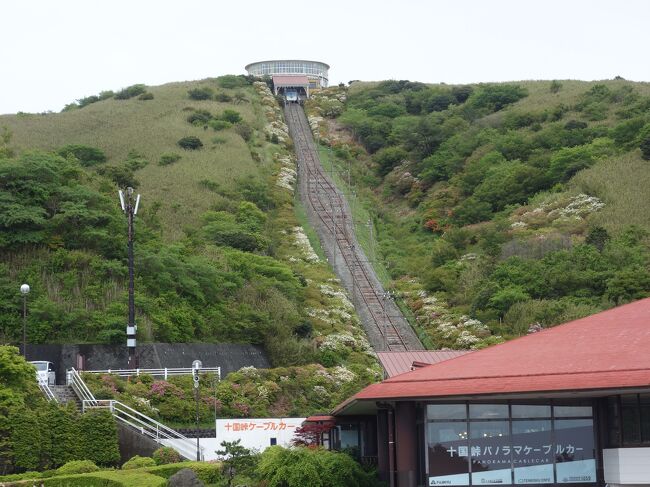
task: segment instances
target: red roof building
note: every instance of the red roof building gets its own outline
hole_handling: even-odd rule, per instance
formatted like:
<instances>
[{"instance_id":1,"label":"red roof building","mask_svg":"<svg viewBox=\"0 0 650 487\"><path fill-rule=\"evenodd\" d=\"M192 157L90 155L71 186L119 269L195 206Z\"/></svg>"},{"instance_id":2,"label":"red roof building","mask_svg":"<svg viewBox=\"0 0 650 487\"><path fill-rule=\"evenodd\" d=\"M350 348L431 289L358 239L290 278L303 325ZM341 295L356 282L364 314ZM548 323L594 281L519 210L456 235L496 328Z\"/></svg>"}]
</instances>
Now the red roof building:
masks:
<instances>
[{"instance_id":1,"label":"red roof building","mask_svg":"<svg viewBox=\"0 0 650 487\"><path fill-rule=\"evenodd\" d=\"M407 352L389 351L377 352L377 356L384 370L385 377L390 378L400 374L414 370L423 366L430 365L466 354L469 351L461 350L434 350L436 351L425 350L405 351Z\"/></svg>"},{"instance_id":2,"label":"red roof building","mask_svg":"<svg viewBox=\"0 0 650 487\"><path fill-rule=\"evenodd\" d=\"M333 413L340 425L357 423L365 432L375 420L376 449L380 473L393 486L440 485L606 485L650 485L650 298L638 301L481 350L465 354L389 378L367 387L338 406Z\"/></svg>"}]
</instances>

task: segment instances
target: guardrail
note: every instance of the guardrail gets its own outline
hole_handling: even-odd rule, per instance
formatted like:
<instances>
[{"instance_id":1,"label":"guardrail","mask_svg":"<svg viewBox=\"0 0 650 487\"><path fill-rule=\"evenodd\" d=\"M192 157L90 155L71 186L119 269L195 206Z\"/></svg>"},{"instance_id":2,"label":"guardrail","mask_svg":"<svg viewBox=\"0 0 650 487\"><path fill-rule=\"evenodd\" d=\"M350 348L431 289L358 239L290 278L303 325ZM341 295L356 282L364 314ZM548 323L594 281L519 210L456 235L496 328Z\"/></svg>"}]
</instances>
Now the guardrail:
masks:
<instances>
[{"instance_id":1,"label":"guardrail","mask_svg":"<svg viewBox=\"0 0 650 487\"><path fill-rule=\"evenodd\" d=\"M194 369L190 368L171 368L149 369L117 369L91 370L83 371L84 373L103 374L113 374L122 377L138 376L142 374L147 374L153 376L162 376L166 380L169 376L186 375L192 375ZM221 379L221 371L220 367L201 367L200 373L216 374L219 380Z\"/></svg>"},{"instance_id":2,"label":"guardrail","mask_svg":"<svg viewBox=\"0 0 650 487\"><path fill-rule=\"evenodd\" d=\"M76 369L72 368L67 371L67 384L72 387L73 390L82 402L82 404L87 403L96 403L97 401L94 396L81 377L79 373Z\"/></svg>"},{"instance_id":3,"label":"guardrail","mask_svg":"<svg viewBox=\"0 0 650 487\"><path fill-rule=\"evenodd\" d=\"M142 434L151 438L158 443L165 446L170 446L177 450L183 457L192 460L196 460L197 448L196 440L191 439L157 421L118 401L112 400L84 400L82 403L82 412L91 409L108 409L117 420L133 428ZM204 459L203 450L201 446L200 451L200 458Z\"/></svg>"},{"instance_id":4,"label":"guardrail","mask_svg":"<svg viewBox=\"0 0 650 487\"><path fill-rule=\"evenodd\" d=\"M38 380L38 383L39 387L44 394L47 400L49 401L53 401L59 403L57 399L50 388L47 382L47 381Z\"/></svg>"},{"instance_id":5,"label":"guardrail","mask_svg":"<svg viewBox=\"0 0 650 487\"><path fill-rule=\"evenodd\" d=\"M196 460L197 446L195 440L190 439L173 429L118 401L112 400L97 400L84 382L78 371L72 368L67 372L68 386L69 384L82 402L82 412L91 409L108 409L116 420L131 427L143 435L150 437L163 446L170 446L177 450L182 456L190 460ZM200 458L204 459L203 449L199 448Z\"/></svg>"}]
</instances>

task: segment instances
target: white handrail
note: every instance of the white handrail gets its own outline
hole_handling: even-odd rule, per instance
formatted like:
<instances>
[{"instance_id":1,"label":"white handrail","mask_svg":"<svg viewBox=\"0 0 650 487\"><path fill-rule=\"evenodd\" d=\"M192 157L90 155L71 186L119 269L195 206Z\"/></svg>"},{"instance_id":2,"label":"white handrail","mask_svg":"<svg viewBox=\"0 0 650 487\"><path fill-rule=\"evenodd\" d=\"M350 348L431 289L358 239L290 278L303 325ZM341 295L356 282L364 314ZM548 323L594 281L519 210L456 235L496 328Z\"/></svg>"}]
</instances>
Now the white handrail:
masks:
<instances>
[{"instance_id":1,"label":"white handrail","mask_svg":"<svg viewBox=\"0 0 650 487\"><path fill-rule=\"evenodd\" d=\"M156 420L145 415L123 403L113 400L103 400L87 401L83 400L83 410L92 409L108 409L117 420L130 426L142 434L151 438L161 445L170 446L174 448L183 456L188 459L192 460L196 458L196 445L195 441L170 428ZM200 449L200 457L203 458L203 446ZM168 444L163 440L169 440Z\"/></svg>"},{"instance_id":2,"label":"white handrail","mask_svg":"<svg viewBox=\"0 0 650 487\"><path fill-rule=\"evenodd\" d=\"M92 393L83 380L78 372L72 367L67 373L67 381L79 398L82 402L82 404L86 402L90 404L98 402L97 401Z\"/></svg>"},{"instance_id":3,"label":"white handrail","mask_svg":"<svg viewBox=\"0 0 650 487\"><path fill-rule=\"evenodd\" d=\"M197 450L194 441L160 422L118 401L112 400L97 400L87 386L76 369L72 368L68 372L68 383L82 402L82 413L89 409L108 409L115 419L130 426L142 434L150 437L160 444L166 446L171 446L186 458L192 460L196 459ZM203 458L203 448L199 448L200 458ZM166 444L162 440L168 440L171 444Z\"/></svg>"},{"instance_id":4,"label":"white handrail","mask_svg":"<svg viewBox=\"0 0 650 487\"><path fill-rule=\"evenodd\" d=\"M38 383L39 387L46 397L48 401L53 401L58 403L57 399L50 388L47 382L48 381L44 381L38 380Z\"/></svg>"},{"instance_id":5,"label":"white handrail","mask_svg":"<svg viewBox=\"0 0 650 487\"><path fill-rule=\"evenodd\" d=\"M84 371L85 373L102 374L109 374L116 375L121 377L138 376L142 374L146 374L154 376L163 376L166 380L168 376L183 375L190 375L194 372L192 368L170 368L148 369L141 369L114 369L92 370ZM213 373L217 375L220 380L221 376L221 371L220 367L201 367L201 373Z\"/></svg>"}]
</instances>

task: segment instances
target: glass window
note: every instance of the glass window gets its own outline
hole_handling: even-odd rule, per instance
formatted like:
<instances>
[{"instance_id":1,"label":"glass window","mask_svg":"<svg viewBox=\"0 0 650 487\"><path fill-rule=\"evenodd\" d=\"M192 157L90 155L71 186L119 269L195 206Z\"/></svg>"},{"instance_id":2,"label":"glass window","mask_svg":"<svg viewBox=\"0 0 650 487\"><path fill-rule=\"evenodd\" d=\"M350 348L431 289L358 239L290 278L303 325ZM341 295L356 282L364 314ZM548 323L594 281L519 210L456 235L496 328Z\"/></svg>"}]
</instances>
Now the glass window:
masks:
<instances>
[{"instance_id":1,"label":"glass window","mask_svg":"<svg viewBox=\"0 0 650 487\"><path fill-rule=\"evenodd\" d=\"M551 407L548 405L512 405L512 418L551 418Z\"/></svg>"},{"instance_id":2,"label":"glass window","mask_svg":"<svg viewBox=\"0 0 650 487\"><path fill-rule=\"evenodd\" d=\"M621 402L622 433L624 443L633 444L637 444L641 442L641 437L639 425L640 419L638 401L638 396L636 395L621 395Z\"/></svg>"},{"instance_id":3,"label":"glass window","mask_svg":"<svg viewBox=\"0 0 650 487\"><path fill-rule=\"evenodd\" d=\"M469 486L469 460L467 437L467 424L463 422L430 422L428 426L428 434L429 486L445 485L450 486Z\"/></svg>"},{"instance_id":4,"label":"glass window","mask_svg":"<svg viewBox=\"0 0 650 487\"><path fill-rule=\"evenodd\" d=\"M485 419L508 418L508 404L470 404L469 408L470 414L470 418L475 419Z\"/></svg>"},{"instance_id":5,"label":"glass window","mask_svg":"<svg viewBox=\"0 0 650 487\"><path fill-rule=\"evenodd\" d=\"M640 409L641 431L642 443L650 443L650 394L640 394Z\"/></svg>"},{"instance_id":6,"label":"glass window","mask_svg":"<svg viewBox=\"0 0 650 487\"><path fill-rule=\"evenodd\" d=\"M592 416L592 406L554 406L554 417L587 417Z\"/></svg>"},{"instance_id":7,"label":"glass window","mask_svg":"<svg viewBox=\"0 0 650 487\"><path fill-rule=\"evenodd\" d=\"M470 445L469 452L471 460L471 477L472 485L512 485L511 470L511 455L509 425L509 421L470 421Z\"/></svg>"},{"instance_id":8,"label":"glass window","mask_svg":"<svg viewBox=\"0 0 650 487\"><path fill-rule=\"evenodd\" d=\"M435 404L427 406L427 415L429 420L467 419L466 404Z\"/></svg>"},{"instance_id":9,"label":"glass window","mask_svg":"<svg viewBox=\"0 0 650 487\"><path fill-rule=\"evenodd\" d=\"M553 464L554 460L554 447L552 439L551 420L517 420L512 422L512 453L514 472L514 484L552 484L554 480Z\"/></svg>"},{"instance_id":10,"label":"glass window","mask_svg":"<svg viewBox=\"0 0 650 487\"><path fill-rule=\"evenodd\" d=\"M592 419L560 419L554 421L555 437L556 482L560 484L569 483L591 483L596 482L596 472L593 421Z\"/></svg>"},{"instance_id":11,"label":"glass window","mask_svg":"<svg viewBox=\"0 0 650 487\"><path fill-rule=\"evenodd\" d=\"M359 448L359 436L357 426L356 424L343 424L339 426L340 436L340 449L353 448Z\"/></svg>"},{"instance_id":12,"label":"glass window","mask_svg":"<svg viewBox=\"0 0 650 487\"><path fill-rule=\"evenodd\" d=\"M613 447L617 447L621 446L620 441L620 419L618 397L607 397L607 410L608 438L609 442L608 446Z\"/></svg>"}]
</instances>

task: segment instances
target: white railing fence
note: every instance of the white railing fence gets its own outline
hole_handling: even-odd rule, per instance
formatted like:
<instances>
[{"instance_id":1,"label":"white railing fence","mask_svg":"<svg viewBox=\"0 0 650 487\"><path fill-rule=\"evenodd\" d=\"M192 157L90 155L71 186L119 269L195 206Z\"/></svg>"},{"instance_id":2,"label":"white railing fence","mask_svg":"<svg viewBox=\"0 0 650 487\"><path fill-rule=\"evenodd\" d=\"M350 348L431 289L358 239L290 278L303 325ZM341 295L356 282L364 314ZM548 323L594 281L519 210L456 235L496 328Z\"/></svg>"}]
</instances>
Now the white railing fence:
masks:
<instances>
[{"instance_id":1,"label":"white railing fence","mask_svg":"<svg viewBox=\"0 0 650 487\"><path fill-rule=\"evenodd\" d=\"M90 404L97 401L94 396L81 377L79 373L76 369L72 368L67 371L67 383L73 390L78 397L82 402L82 404L86 403Z\"/></svg>"},{"instance_id":2,"label":"white railing fence","mask_svg":"<svg viewBox=\"0 0 650 487\"><path fill-rule=\"evenodd\" d=\"M47 382L47 381L38 380L38 383L39 387L45 396L48 401L51 401L58 402L57 398L55 396L49 386Z\"/></svg>"},{"instance_id":3,"label":"white railing fence","mask_svg":"<svg viewBox=\"0 0 650 487\"><path fill-rule=\"evenodd\" d=\"M83 400L81 409L85 412L90 409L108 409L117 420L133 428L141 434L149 437L161 445L171 446L175 449L184 457L191 460L195 460L197 456L196 440L188 438L180 433L126 405L118 401L112 400L97 400L91 401ZM200 458L203 459L203 448L200 448Z\"/></svg>"},{"instance_id":4,"label":"white railing fence","mask_svg":"<svg viewBox=\"0 0 650 487\"><path fill-rule=\"evenodd\" d=\"M103 374L111 374L123 377L138 376L144 374L160 377L164 377L166 379L171 376L186 375L192 375L194 369L190 368L162 368L158 369L118 369L90 370L84 371L84 373ZM199 370L201 374L215 374L220 381L221 373L220 367L203 367Z\"/></svg>"},{"instance_id":5,"label":"white railing fence","mask_svg":"<svg viewBox=\"0 0 650 487\"><path fill-rule=\"evenodd\" d=\"M175 430L152 418L118 401L112 400L100 400L96 399L83 380L78 371L73 368L67 374L68 383L82 402L82 412L92 409L108 409L116 420L131 427L141 434L149 437L163 446L170 446L177 450L182 456L190 460L196 460L197 456L196 440L188 438ZM200 447L199 458L204 459L203 450Z\"/></svg>"}]
</instances>

